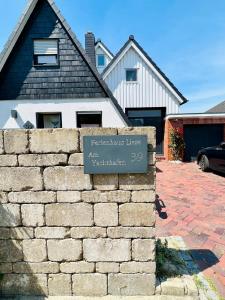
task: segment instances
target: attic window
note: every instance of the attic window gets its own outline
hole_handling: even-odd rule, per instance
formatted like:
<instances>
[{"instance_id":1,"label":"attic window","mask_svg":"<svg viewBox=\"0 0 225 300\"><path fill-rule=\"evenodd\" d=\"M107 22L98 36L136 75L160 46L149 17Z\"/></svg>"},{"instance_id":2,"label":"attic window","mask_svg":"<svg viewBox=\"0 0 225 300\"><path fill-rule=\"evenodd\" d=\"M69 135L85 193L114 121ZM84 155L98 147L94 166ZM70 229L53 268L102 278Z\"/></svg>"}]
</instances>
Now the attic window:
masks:
<instances>
[{"instance_id":1,"label":"attic window","mask_svg":"<svg viewBox=\"0 0 225 300\"><path fill-rule=\"evenodd\" d=\"M48 65L57 65L58 63L58 40L54 39L41 39L37 40L34 40L34 65L41 65L39 66Z\"/></svg>"},{"instance_id":2,"label":"attic window","mask_svg":"<svg viewBox=\"0 0 225 300\"><path fill-rule=\"evenodd\" d=\"M136 82L137 80L137 69L127 69L126 72L126 81L129 82Z\"/></svg>"},{"instance_id":3,"label":"attic window","mask_svg":"<svg viewBox=\"0 0 225 300\"><path fill-rule=\"evenodd\" d=\"M103 54L99 54L97 57L98 68L99 67L104 67L105 65L105 55Z\"/></svg>"}]
</instances>

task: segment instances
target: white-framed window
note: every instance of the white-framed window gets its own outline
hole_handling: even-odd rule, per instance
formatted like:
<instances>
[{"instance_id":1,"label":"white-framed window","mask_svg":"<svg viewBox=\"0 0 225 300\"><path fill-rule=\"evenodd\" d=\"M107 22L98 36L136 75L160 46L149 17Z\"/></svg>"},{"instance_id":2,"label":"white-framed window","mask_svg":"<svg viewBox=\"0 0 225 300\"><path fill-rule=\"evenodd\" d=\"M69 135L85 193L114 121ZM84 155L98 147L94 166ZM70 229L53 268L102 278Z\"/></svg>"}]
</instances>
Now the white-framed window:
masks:
<instances>
[{"instance_id":1,"label":"white-framed window","mask_svg":"<svg viewBox=\"0 0 225 300\"><path fill-rule=\"evenodd\" d=\"M97 63L98 67L104 67L105 65L105 55L103 54L98 54L97 57Z\"/></svg>"},{"instance_id":2,"label":"white-framed window","mask_svg":"<svg viewBox=\"0 0 225 300\"><path fill-rule=\"evenodd\" d=\"M129 82L136 82L137 80L137 69L133 68L129 69L126 69L126 81Z\"/></svg>"},{"instance_id":3,"label":"white-framed window","mask_svg":"<svg viewBox=\"0 0 225 300\"><path fill-rule=\"evenodd\" d=\"M56 39L36 39L33 41L34 49L34 65L41 65L39 66L48 65L57 65L58 63L58 40Z\"/></svg>"},{"instance_id":4,"label":"white-framed window","mask_svg":"<svg viewBox=\"0 0 225 300\"><path fill-rule=\"evenodd\" d=\"M36 113L37 125L36 127L39 128L62 128L62 114L59 112L52 112L54 113L49 112L47 113Z\"/></svg>"}]
</instances>

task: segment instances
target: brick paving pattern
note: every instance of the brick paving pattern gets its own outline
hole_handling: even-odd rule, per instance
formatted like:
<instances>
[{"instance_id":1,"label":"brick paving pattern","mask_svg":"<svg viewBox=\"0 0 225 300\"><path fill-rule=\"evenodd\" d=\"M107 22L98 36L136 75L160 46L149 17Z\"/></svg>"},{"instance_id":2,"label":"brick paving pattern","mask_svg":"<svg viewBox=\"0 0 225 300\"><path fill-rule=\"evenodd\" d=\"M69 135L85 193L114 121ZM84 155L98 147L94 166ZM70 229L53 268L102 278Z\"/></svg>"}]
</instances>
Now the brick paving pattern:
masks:
<instances>
[{"instance_id":1,"label":"brick paving pattern","mask_svg":"<svg viewBox=\"0 0 225 300\"><path fill-rule=\"evenodd\" d=\"M225 176L212 173L205 173L201 171L195 163L182 163L178 164L170 162L157 162L157 195L156 204L158 212L157 221L157 236L182 236L185 242L192 251L192 255L205 275L211 279L215 283L218 290L225 297Z\"/></svg>"}]
</instances>

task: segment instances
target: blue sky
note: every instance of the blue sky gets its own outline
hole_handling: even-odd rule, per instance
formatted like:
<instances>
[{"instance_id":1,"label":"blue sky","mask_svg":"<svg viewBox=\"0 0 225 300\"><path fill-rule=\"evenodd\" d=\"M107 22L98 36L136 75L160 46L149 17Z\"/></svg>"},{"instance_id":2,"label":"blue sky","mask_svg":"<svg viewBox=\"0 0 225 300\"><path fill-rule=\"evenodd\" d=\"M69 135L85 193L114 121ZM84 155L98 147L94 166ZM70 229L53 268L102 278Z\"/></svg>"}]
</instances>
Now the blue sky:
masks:
<instances>
[{"instance_id":1,"label":"blue sky","mask_svg":"<svg viewBox=\"0 0 225 300\"><path fill-rule=\"evenodd\" d=\"M101 38L115 54L132 33L145 50L182 93L190 100L188 104L182 105L181 112L203 112L225 99L225 23L224 19L225 5L225 0L110 0L54 0L82 44L85 32L90 31L94 32L97 38ZM14 27L28 0L0 0L0 52Z\"/></svg>"}]
</instances>

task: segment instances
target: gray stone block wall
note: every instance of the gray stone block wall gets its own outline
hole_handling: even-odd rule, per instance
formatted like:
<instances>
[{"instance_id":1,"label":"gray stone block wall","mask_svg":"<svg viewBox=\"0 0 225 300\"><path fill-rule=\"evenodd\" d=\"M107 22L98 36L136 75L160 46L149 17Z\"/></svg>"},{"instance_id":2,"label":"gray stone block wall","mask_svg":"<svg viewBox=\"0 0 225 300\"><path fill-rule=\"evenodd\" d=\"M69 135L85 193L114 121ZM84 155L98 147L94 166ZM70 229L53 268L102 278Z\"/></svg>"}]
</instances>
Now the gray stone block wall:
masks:
<instances>
[{"instance_id":1,"label":"gray stone block wall","mask_svg":"<svg viewBox=\"0 0 225 300\"><path fill-rule=\"evenodd\" d=\"M0 274L4 275L0 283L0 296L26 295L87 296L124 295L153 295L155 291L155 186L155 128L94 129L12 130L0 131ZM86 175L83 171L82 136L87 135L105 135L127 134L147 134L149 147L149 170L147 174L103 175Z\"/></svg>"}]
</instances>

